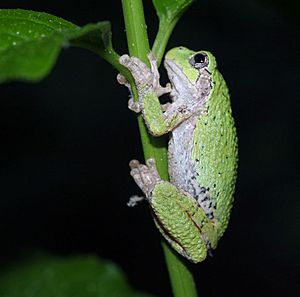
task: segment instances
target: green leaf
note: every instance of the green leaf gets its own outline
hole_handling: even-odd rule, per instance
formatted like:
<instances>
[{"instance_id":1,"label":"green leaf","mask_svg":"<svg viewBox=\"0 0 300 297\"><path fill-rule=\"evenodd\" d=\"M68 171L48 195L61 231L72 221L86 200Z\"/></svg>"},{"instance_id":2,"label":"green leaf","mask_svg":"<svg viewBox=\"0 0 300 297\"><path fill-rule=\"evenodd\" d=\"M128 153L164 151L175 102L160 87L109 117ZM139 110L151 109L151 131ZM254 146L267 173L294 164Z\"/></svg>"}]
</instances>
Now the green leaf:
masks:
<instances>
[{"instance_id":1,"label":"green leaf","mask_svg":"<svg viewBox=\"0 0 300 297\"><path fill-rule=\"evenodd\" d=\"M101 22L94 24L89 24L83 27L79 27L67 21L49 14L44 13L18 9L0 9L0 82L12 80L21 80L36 81L41 79L49 73L55 63L61 48L73 45L85 48L97 53L113 64L118 64L118 56L113 50L111 42L110 22Z\"/></svg>"},{"instance_id":2,"label":"green leaf","mask_svg":"<svg viewBox=\"0 0 300 297\"><path fill-rule=\"evenodd\" d=\"M151 297L148 295L134 292L129 286L122 272L112 263L101 260L94 256L85 257L81 256L64 258L45 256L39 256L18 264L13 265L1 272L0 277L0 296L3 297L100 297L108 296L106 297Z\"/></svg>"},{"instance_id":3,"label":"green leaf","mask_svg":"<svg viewBox=\"0 0 300 297\"><path fill-rule=\"evenodd\" d=\"M193 0L153 0L153 3L155 7L157 13L160 19L160 20L165 19L172 21L176 18L179 18L187 8L195 1Z\"/></svg>"}]
</instances>

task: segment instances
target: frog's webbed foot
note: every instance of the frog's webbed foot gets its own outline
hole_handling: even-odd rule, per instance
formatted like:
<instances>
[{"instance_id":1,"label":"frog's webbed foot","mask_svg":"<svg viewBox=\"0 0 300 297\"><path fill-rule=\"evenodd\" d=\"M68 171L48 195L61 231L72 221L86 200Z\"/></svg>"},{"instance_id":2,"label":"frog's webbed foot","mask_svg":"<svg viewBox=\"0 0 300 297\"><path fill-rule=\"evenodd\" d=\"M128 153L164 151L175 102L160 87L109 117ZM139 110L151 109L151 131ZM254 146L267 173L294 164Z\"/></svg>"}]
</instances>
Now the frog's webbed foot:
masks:
<instances>
[{"instance_id":1,"label":"frog's webbed foot","mask_svg":"<svg viewBox=\"0 0 300 297\"><path fill-rule=\"evenodd\" d=\"M121 74L119 73L117 76L117 80L119 84L124 85L129 89L130 95L130 99L128 101L128 108L136 113L140 113L142 109L140 103L133 100L131 89L131 87L129 83L125 77Z\"/></svg>"},{"instance_id":2,"label":"frog's webbed foot","mask_svg":"<svg viewBox=\"0 0 300 297\"><path fill-rule=\"evenodd\" d=\"M147 56L150 63L152 75L153 75L153 86L155 90L155 94L159 97L163 95L171 92L172 88L171 89L171 84L169 83L166 84L166 87L162 87L160 84L159 79L160 81L160 75L158 71L157 62L152 52L150 52Z\"/></svg>"},{"instance_id":3,"label":"frog's webbed foot","mask_svg":"<svg viewBox=\"0 0 300 297\"><path fill-rule=\"evenodd\" d=\"M128 107L130 110L135 112L136 113L140 113L142 110L142 104L140 102L136 101L134 101L132 97L131 97L128 102Z\"/></svg>"},{"instance_id":4,"label":"frog's webbed foot","mask_svg":"<svg viewBox=\"0 0 300 297\"><path fill-rule=\"evenodd\" d=\"M125 77L125 76L120 73L118 73L117 78L118 83L122 85L125 85L131 92L131 88L129 83Z\"/></svg>"},{"instance_id":5,"label":"frog's webbed foot","mask_svg":"<svg viewBox=\"0 0 300 297\"><path fill-rule=\"evenodd\" d=\"M135 81L139 94L143 96L144 94L149 92L150 89L152 89L158 97L162 95L171 91L171 87L168 83L166 87L162 87L159 82L160 77L157 66L157 62L152 53L149 53L148 57L151 67L150 69L144 62L135 57L130 57L127 55L122 55L119 59L120 64L127 68L131 73Z\"/></svg>"},{"instance_id":6,"label":"frog's webbed foot","mask_svg":"<svg viewBox=\"0 0 300 297\"><path fill-rule=\"evenodd\" d=\"M146 199L150 199L151 197L152 192L157 183L161 181L161 179L157 171L154 159L151 158L147 160L147 165L141 164L139 161L135 160L131 160L129 164L131 170L130 172L131 176L132 176L137 184L146 196ZM133 202L136 202L136 199L134 199ZM141 200L140 198L139 201Z\"/></svg>"}]
</instances>

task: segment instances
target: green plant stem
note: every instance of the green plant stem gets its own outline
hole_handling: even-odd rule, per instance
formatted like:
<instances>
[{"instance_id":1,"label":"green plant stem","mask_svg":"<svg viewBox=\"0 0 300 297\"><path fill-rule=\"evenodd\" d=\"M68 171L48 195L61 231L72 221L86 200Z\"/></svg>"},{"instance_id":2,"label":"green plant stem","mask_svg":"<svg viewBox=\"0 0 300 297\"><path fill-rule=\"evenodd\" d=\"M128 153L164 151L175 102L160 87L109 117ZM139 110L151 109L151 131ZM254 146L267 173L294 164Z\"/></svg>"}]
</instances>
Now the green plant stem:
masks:
<instances>
[{"instance_id":1,"label":"green plant stem","mask_svg":"<svg viewBox=\"0 0 300 297\"><path fill-rule=\"evenodd\" d=\"M147 55L150 51L145 22L142 1L140 0L122 0L123 11L125 23L127 38L129 54L138 58L149 65ZM174 295L176 297L197 297L197 293L193 277L186 265L183 259L178 256L165 242L162 242L164 252ZM141 116L138 116L138 121L143 148L145 159L152 157L155 157L157 168L162 179L168 180L167 155L165 139L161 137L159 138L149 135L143 120ZM159 38L161 39L162 45L157 47L157 57L161 60L168 39L175 24L168 30L160 29ZM134 100L138 100L136 89L134 85L131 84ZM163 34L167 34L164 38Z\"/></svg>"},{"instance_id":2,"label":"green plant stem","mask_svg":"<svg viewBox=\"0 0 300 297\"><path fill-rule=\"evenodd\" d=\"M140 0L123 0L122 3L126 30L129 54L139 58L145 63L149 65L147 55L150 51L145 22L142 1ZM154 157L156 161L156 165L161 177L168 180L167 157L166 143L164 138L160 137L161 138L153 137L148 134L145 124L140 114L138 117L138 122L141 138L145 159L152 158ZM134 100L138 100L138 98L135 85L131 84Z\"/></svg>"},{"instance_id":3,"label":"green plant stem","mask_svg":"<svg viewBox=\"0 0 300 297\"><path fill-rule=\"evenodd\" d=\"M163 249L165 253L165 257L169 273L171 283L174 294L174 296L179 297L196 297L198 296L196 287L194 279L192 274L189 270L185 259L172 249L171 250L166 242L162 242Z\"/></svg>"},{"instance_id":4,"label":"green plant stem","mask_svg":"<svg viewBox=\"0 0 300 297\"><path fill-rule=\"evenodd\" d=\"M159 23L159 29L152 48L152 51L157 60L158 65L162 64L161 63L162 58L164 54L166 46L168 41L177 22L177 19L170 22L169 22L165 19L161 19Z\"/></svg>"}]
</instances>

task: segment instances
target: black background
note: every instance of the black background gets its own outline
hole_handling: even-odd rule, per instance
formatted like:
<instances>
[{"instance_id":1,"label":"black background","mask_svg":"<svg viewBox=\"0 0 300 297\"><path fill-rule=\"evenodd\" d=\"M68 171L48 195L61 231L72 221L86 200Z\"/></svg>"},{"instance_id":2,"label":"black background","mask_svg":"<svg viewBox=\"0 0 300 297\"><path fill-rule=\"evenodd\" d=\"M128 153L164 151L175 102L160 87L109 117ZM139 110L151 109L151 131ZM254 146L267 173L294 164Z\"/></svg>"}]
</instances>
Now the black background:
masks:
<instances>
[{"instance_id":1,"label":"black background","mask_svg":"<svg viewBox=\"0 0 300 297\"><path fill-rule=\"evenodd\" d=\"M43 249L49 252L62 255L92 253L115 262L123 269L133 287L162 296L172 296L160 244L160 237L153 224L146 203L133 209L126 208L126 202L131 194L140 193L128 174L128 161L132 158L143 159L135 115L127 110L128 91L115 82L116 71L107 63L92 53L79 49L69 48L63 50L52 73L39 84L13 83L1 85L0 133L1 145L0 231L1 235L0 260L3 265L32 249ZM298 296L300 264L299 207L299 98L299 4L295 1L198 1L182 18L169 41L168 48L181 45L196 49L208 49L216 55L220 69L227 81L232 97L232 104L238 130L240 155L238 183L230 225L213 257L198 265L192 265L201 296ZM1 2L1 8L22 8L48 12L80 25L103 20L111 20L115 48L120 54L127 53L121 1L32 1L10 1ZM152 41L157 27L157 19L150 1L144 1L149 34Z\"/></svg>"}]
</instances>

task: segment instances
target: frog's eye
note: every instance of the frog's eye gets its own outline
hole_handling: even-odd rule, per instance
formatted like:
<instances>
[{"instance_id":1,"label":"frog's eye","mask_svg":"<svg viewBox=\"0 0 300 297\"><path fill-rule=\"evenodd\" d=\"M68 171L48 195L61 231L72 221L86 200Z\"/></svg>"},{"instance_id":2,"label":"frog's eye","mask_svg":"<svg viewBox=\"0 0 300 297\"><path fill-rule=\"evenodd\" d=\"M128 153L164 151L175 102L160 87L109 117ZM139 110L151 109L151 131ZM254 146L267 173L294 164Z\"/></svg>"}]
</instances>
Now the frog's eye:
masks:
<instances>
[{"instance_id":1,"label":"frog's eye","mask_svg":"<svg viewBox=\"0 0 300 297\"><path fill-rule=\"evenodd\" d=\"M209 61L208 60L208 56L206 54L202 53L198 53L191 57L189 61L191 65L197 69L200 69L207 66Z\"/></svg>"}]
</instances>

